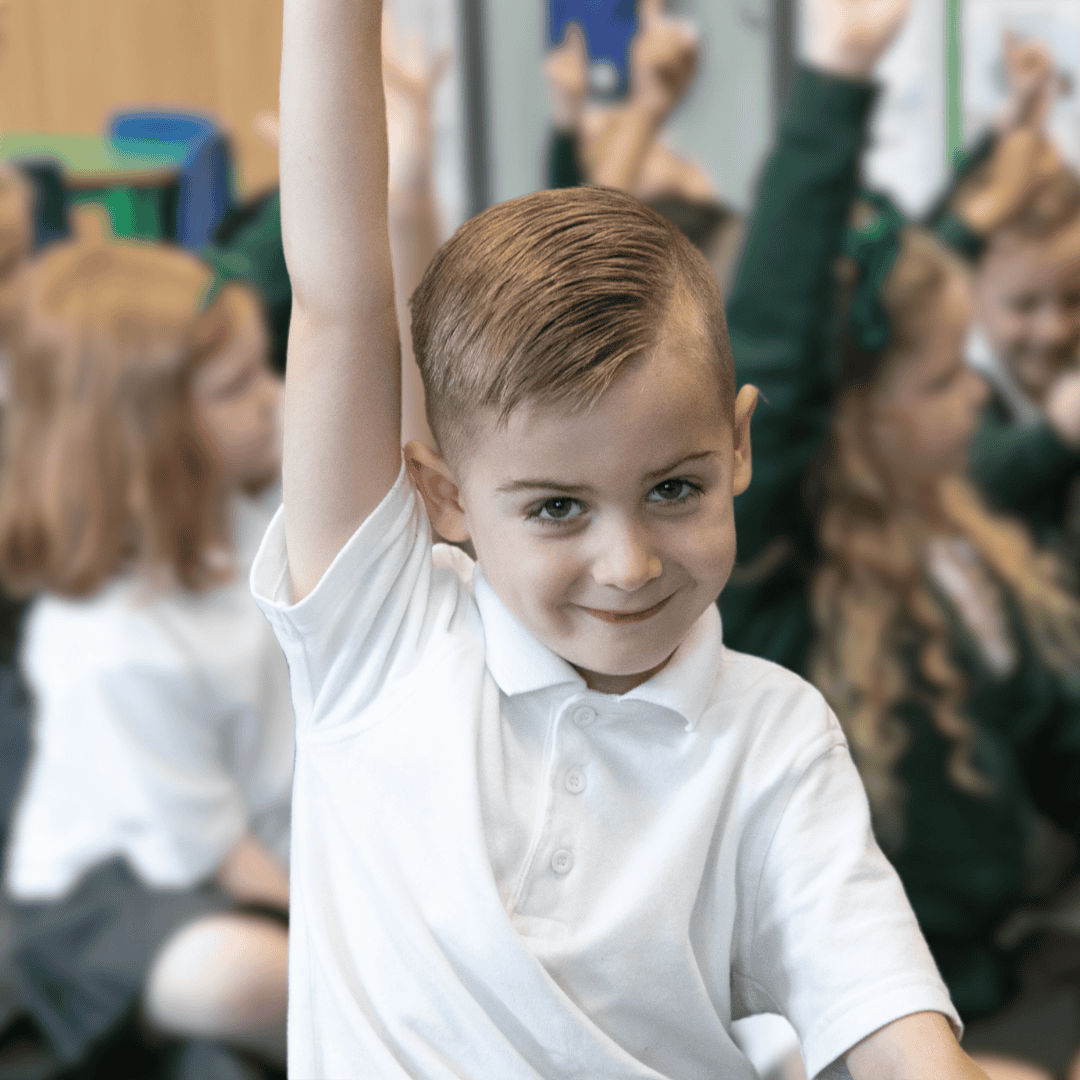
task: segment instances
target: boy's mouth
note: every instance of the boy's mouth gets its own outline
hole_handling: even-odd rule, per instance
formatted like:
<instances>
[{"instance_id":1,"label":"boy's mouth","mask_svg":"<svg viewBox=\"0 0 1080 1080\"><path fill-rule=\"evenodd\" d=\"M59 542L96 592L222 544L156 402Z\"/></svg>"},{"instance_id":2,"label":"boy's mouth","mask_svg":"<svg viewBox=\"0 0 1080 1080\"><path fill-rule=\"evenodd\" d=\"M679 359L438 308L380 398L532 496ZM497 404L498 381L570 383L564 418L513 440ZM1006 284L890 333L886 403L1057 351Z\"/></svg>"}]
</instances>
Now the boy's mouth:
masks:
<instances>
[{"instance_id":1,"label":"boy's mouth","mask_svg":"<svg viewBox=\"0 0 1080 1080\"><path fill-rule=\"evenodd\" d=\"M671 594L651 607L637 611L621 612L585 607L581 609L602 621L612 623L628 623L639 622L649 618L659 612L668 602L671 598Z\"/></svg>"}]
</instances>

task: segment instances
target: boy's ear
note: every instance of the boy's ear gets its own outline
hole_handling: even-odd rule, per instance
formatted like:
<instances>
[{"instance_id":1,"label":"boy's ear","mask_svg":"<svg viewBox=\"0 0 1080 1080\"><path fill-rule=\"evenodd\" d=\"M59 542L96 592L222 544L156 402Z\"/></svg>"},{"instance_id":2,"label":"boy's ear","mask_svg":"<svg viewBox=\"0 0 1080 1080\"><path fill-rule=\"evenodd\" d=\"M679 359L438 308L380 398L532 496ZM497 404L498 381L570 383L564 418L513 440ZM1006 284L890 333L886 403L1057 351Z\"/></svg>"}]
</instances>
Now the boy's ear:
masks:
<instances>
[{"instance_id":1,"label":"boy's ear","mask_svg":"<svg viewBox=\"0 0 1080 1080\"><path fill-rule=\"evenodd\" d=\"M404 448L406 466L425 504L433 529L446 540L457 543L467 541L469 537L458 487L449 466L441 456L422 443L411 441Z\"/></svg>"},{"instance_id":2,"label":"boy's ear","mask_svg":"<svg viewBox=\"0 0 1080 1080\"><path fill-rule=\"evenodd\" d=\"M746 383L739 391L734 404L733 429L733 469L732 473L733 497L742 494L749 486L752 476L751 437L751 420L758 401L758 389Z\"/></svg>"}]
</instances>

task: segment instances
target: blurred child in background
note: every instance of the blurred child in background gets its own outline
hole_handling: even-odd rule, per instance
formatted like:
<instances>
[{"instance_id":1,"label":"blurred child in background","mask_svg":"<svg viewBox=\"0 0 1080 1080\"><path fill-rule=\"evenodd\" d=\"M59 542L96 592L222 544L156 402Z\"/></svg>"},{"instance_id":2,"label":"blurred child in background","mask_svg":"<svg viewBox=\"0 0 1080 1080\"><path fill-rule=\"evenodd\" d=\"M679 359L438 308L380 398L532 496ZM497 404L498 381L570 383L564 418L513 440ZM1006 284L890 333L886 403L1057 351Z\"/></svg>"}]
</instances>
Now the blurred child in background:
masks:
<instances>
[{"instance_id":1,"label":"blurred child in background","mask_svg":"<svg viewBox=\"0 0 1080 1080\"><path fill-rule=\"evenodd\" d=\"M1012 99L993 129L961 158L955 183L930 217L930 224L947 243L973 263L975 327L968 349L969 361L988 379L992 392L971 445L971 473L993 507L1021 515L1040 542L1055 547L1075 573L1080 571L1080 324L1080 179L1043 134L1046 117L1062 82L1046 46L1006 35L1002 51ZM994 168L1010 176L1020 194L1008 219L984 223L977 196Z\"/></svg>"},{"instance_id":2,"label":"blurred child in background","mask_svg":"<svg viewBox=\"0 0 1080 1080\"><path fill-rule=\"evenodd\" d=\"M967 1021L993 1014L1018 994L1023 958L1000 947L994 932L1029 895L1029 872L1040 814L1080 835L1080 710L1075 676L1080 662L1080 605L1056 559L1040 553L1022 525L990 514L965 477L966 455L987 387L963 361L972 314L971 288L962 264L927 232L907 226L887 202L874 198L857 206L847 238L871 96L837 88L814 115L792 106L765 169L728 314L739 376L760 388L762 400L754 419L755 477L736 505L741 559L721 599L726 642L804 672L821 688L840 718L870 798L876 834L897 869L956 1005ZM1048 1039L1034 1027L1017 1056L1062 1071L1077 1044L1072 1023ZM1009 217L1023 193L1000 168L977 193L988 227ZM836 349L833 269L843 252L848 295L842 304L842 346ZM1006 1047L985 1041L1000 1057L981 1061L991 1076L1025 1075L1021 1063L999 1060ZM1054 992L1034 974L1033 996ZM1061 884L1060 867L1043 889Z\"/></svg>"},{"instance_id":3,"label":"blurred child in background","mask_svg":"<svg viewBox=\"0 0 1080 1080\"><path fill-rule=\"evenodd\" d=\"M24 303L25 276L33 240L31 204L32 192L24 177L14 169L0 166L0 411L6 395L10 351ZM24 684L16 665L16 649L25 601L14 599L0 590L0 854L5 843L9 818L28 752L29 708Z\"/></svg>"},{"instance_id":4,"label":"blurred child in background","mask_svg":"<svg viewBox=\"0 0 1080 1080\"><path fill-rule=\"evenodd\" d=\"M248 591L245 572L279 495L281 385L267 366L267 336L256 299L243 285L214 289L206 265L177 249L83 239L49 247L29 273L24 322L9 357L9 384L0 451L0 577L15 596L36 595L26 629L21 661L36 704L32 760L16 811L4 881L11 917L0 976L3 1023L28 1019L57 1066L84 1062L135 1013L164 1035L227 1042L272 1063L284 1060L287 878L293 731L285 662Z\"/></svg>"},{"instance_id":5,"label":"blurred child in background","mask_svg":"<svg viewBox=\"0 0 1080 1080\"><path fill-rule=\"evenodd\" d=\"M552 109L552 134L549 152L549 187L568 187L587 181L630 192L673 222L708 259L723 291L727 291L743 235L741 217L721 201L711 180L696 163L671 151L663 142L663 129L673 109L686 94L696 69L699 49L698 33L688 21L665 15L663 0L643 0L639 8L640 27L630 50L630 97L622 106L606 107L588 104L588 63L583 33L576 23L569 24L563 42L550 52L543 65Z\"/></svg>"}]
</instances>

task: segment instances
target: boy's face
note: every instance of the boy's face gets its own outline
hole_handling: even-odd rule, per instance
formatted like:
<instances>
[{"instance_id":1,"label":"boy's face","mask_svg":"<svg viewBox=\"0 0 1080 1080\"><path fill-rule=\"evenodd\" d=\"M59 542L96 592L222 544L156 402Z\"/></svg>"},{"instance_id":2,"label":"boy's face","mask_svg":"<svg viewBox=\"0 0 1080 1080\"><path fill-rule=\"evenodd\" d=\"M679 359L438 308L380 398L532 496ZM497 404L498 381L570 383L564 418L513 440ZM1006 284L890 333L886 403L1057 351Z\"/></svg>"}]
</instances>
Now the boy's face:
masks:
<instances>
[{"instance_id":1,"label":"boy's face","mask_svg":"<svg viewBox=\"0 0 1080 1080\"><path fill-rule=\"evenodd\" d=\"M1040 403L1059 374L1077 363L1080 346L1080 219L1046 239L1023 238L1007 231L992 240L975 276L977 319L997 356L1004 362L1018 384L1034 400Z\"/></svg>"},{"instance_id":2,"label":"boy's face","mask_svg":"<svg viewBox=\"0 0 1080 1080\"><path fill-rule=\"evenodd\" d=\"M757 392L747 386L739 396L732 425L698 329L677 326L666 334L655 354L620 377L586 414L555 405L518 408L504 425L485 423L458 470L458 506L486 577L505 604L538 639L577 668L592 689L623 694L661 668L726 582L736 556L733 499L750 481L749 422Z\"/></svg>"}]
</instances>

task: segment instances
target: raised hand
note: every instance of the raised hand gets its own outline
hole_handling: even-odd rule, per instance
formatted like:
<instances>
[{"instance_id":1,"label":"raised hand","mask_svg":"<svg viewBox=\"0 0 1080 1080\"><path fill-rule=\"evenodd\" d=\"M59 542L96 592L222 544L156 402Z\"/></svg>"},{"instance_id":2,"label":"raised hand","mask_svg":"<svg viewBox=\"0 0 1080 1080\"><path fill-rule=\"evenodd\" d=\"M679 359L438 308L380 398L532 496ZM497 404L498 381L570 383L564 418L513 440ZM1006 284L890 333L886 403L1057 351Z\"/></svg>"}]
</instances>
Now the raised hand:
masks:
<instances>
[{"instance_id":1,"label":"raised hand","mask_svg":"<svg viewBox=\"0 0 1080 1080\"><path fill-rule=\"evenodd\" d=\"M1038 126L1032 124L1013 128L1001 135L995 147L982 183L959 191L955 206L970 228L981 235L988 235L1020 211L1035 192L1062 168L1061 158L1053 143Z\"/></svg>"},{"instance_id":2,"label":"raised hand","mask_svg":"<svg viewBox=\"0 0 1080 1080\"><path fill-rule=\"evenodd\" d=\"M402 43L395 29L388 9L384 9L382 28L382 54L384 93L386 104L389 158L389 196L391 200L411 195L430 182L432 166L432 102L435 90L447 70L451 57L449 49L430 54L419 34L412 34L406 44Z\"/></svg>"},{"instance_id":3,"label":"raised hand","mask_svg":"<svg viewBox=\"0 0 1080 1080\"><path fill-rule=\"evenodd\" d=\"M661 119L665 119L687 92L696 70L699 53L700 37L695 27L688 20L671 17L664 10L664 0L641 0L639 11L639 31L631 45L630 56L631 99Z\"/></svg>"},{"instance_id":4,"label":"raised hand","mask_svg":"<svg viewBox=\"0 0 1080 1080\"><path fill-rule=\"evenodd\" d=\"M1053 102L1065 89L1063 76L1058 72L1055 60L1048 48L1041 41L1020 39L1014 32L1007 30L1003 36L1002 49L1007 82L1009 89L1009 103L997 120L996 126L1001 133L1020 126L1043 127Z\"/></svg>"},{"instance_id":5,"label":"raised hand","mask_svg":"<svg viewBox=\"0 0 1080 1080\"><path fill-rule=\"evenodd\" d=\"M1063 441L1074 448L1080 447L1080 370L1068 369L1059 376L1049 389L1044 403L1047 417Z\"/></svg>"},{"instance_id":6,"label":"raised hand","mask_svg":"<svg viewBox=\"0 0 1080 1080\"><path fill-rule=\"evenodd\" d=\"M548 86L552 112L552 122L557 129L564 131L576 131L580 123L589 87L588 62L584 33L578 23L570 23L567 27L561 44L550 52L544 61L543 72Z\"/></svg>"},{"instance_id":7,"label":"raised hand","mask_svg":"<svg viewBox=\"0 0 1080 1080\"><path fill-rule=\"evenodd\" d=\"M811 65L833 74L854 78L866 78L871 74L878 60L892 42L906 19L911 0L808 0L805 10L806 19L805 58Z\"/></svg>"},{"instance_id":8,"label":"raised hand","mask_svg":"<svg viewBox=\"0 0 1080 1080\"><path fill-rule=\"evenodd\" d=\"M270 110L264 110L256 114L253 118L253 128L258 136L269 145L275 149L279 148L280 138L280 124L278 112Z\"/></svg>"}]
</instances>

